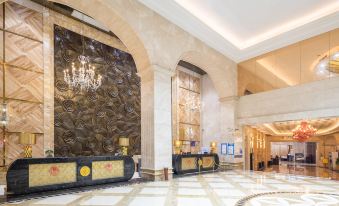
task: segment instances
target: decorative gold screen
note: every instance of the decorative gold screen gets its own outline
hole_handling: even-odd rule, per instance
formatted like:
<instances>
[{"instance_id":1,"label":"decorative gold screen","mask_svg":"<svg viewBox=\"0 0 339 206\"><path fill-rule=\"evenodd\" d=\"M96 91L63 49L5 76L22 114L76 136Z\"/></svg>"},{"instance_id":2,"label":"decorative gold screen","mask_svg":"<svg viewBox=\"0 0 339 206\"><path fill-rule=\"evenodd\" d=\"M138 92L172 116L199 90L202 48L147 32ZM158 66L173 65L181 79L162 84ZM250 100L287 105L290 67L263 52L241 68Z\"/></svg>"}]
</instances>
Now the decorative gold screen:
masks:
<instances>
[{"instance_id":1,"label":"decorative gold screen","mask_svg":"<svg viewBox=\"0 0 339 206\"><path fill-rule=\"evenodd\" d=\"M124 175L124 161L122 160L114 160L112 161L93 161L92 164L92 180L96 180L103 179L112 178L123 177Z\"/></svg>"},{"instance_id":2,"label":"decorative gold screen","mask_svg":"<svg viewBox=\"0 0 339 206\"><path fill-rule=\"evenodd\" d=\"M56 184L60 184L76 182L76 164L77 163L74 162L70 163L59 163L37 164L30 164L29 167L29 187L43 186Z\"/></svg>"},{"instance_id":3,"label":"decorative gold screen","mask_svg":"<svg viewBox=\"0 0 339 206\"><path fill-rule=\"evenodd\" d=\"M177 74L173 80L173 88L174 86L173 95L173 115L173 131L175 140L179 139L183 142L181 148L183 152L188 152L197 153L200 149L200 104L201 103L200 94L201 87L200 82L200 75L191 71L186 71L177 70Z\"/></svg>"},{"instance_id":4,"label":"decorative gold screen","mask_svg":"<svg viewBox=\"0 0 339 206\"><path fill-rule=\"evenodd\" d=\"M202 160L202 167L205 168L210 168L214 166L214 157L212 156L208 156L210 157L203 157Z\"/></svg>"},{"instance_id":5,"label":"decorative gold screen","mask_svg":"<svg viewBox=\"0 0 339 206\"><path fill-rule=\"evenodd\" d=\"M182 158L181 163L181 169L184 170L190 170L195 169L197 168L196 159L195 157L189 157L185 158Z\"/></svg>"}]
</instances>

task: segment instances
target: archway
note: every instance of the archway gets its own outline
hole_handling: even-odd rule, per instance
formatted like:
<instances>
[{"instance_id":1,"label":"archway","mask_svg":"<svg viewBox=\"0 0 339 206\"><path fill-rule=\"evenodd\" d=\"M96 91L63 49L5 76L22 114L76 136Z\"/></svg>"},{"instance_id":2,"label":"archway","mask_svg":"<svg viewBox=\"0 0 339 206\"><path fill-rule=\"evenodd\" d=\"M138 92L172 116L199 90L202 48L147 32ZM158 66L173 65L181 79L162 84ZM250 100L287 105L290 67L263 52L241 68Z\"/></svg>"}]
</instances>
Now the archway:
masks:
<instances>
[{"instance_id":1,"label":"archway","mask_svg":"<svg viewBox=\"0 0 339 206\"><path fill-rule=\"evenodd\" d=\"M199 125L201 132L200 136L202 144L200 145L203 147L209 147L211 142L215 142L218 144L227 142L230 143L235 143L235 139L229 135L236 130L236 107L237 101L236 92L237 88L236 81L236 64L220 56L216 52L212 55L204 50L199 51L193 50L189 50L180 55L178 62L181 61L187 62L198 67L206 73L200 76L202 85L201 96L201 121ZM175 139L181 139L183 132L180 133L180 129L183 128L182 123L175 124L175 120L173 120L174 127L173 131L178 133L179 135L172 134ZM173 71L177 69L177 65L172 67ZM190 132L194 134L194 129L189 129ZM189 122L189 124L194 125L194 122ZM242 146L242 142L236 143ZM220 155L220 151L218 148L218 152Z\"/></svg>"},{"instance_id":2,"label":"archway","mask_svg":"<svg viewBox=\"0 0 339 206\"><path fill-rule=\"evenodd\" d=\"M51 0L51 1L69 6L69 7L74 8L90 16L111 30L123 43L127 48L132 56L136 64L138 72L140 72L149 67L150 63L147 51L142 41L137 34L129 24L122 18L100 0L94 0L89 4L83 1L79 0L71 0L73 1L65 0Z\"/></svg>"}]
</instances>

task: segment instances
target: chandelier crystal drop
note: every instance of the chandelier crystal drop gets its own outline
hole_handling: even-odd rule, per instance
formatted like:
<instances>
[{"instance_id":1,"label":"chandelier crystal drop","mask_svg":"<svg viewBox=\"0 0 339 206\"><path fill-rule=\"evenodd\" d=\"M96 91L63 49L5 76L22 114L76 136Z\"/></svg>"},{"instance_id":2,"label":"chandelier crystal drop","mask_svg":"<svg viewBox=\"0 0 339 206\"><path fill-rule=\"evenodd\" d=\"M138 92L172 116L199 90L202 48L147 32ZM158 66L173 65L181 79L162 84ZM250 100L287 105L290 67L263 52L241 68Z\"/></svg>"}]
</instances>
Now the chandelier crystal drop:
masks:
<instances>
[{"instance_id":1,"label":"chandelier crystal drop","mask_svg":"<svg viewBox=\"0 0 339 206\"><path fill-rule=\"evenodd\" d=\"M80 55L78 58L79 62L80 62L78 67L77 68L74 62L72 62L72 67L70 72L69 69L65 69L64 72L64 81L68 84L70 88L75 89L73 88L79 87L81 91L95 91L101 86L102 82L102 77L100 74L96 75L95 72L95 67L90 65L89 62L89 58L88 56Z\"/></svg>"},{"instance_id":2,"label":"chandelier crystal drop","mask_svg":"<svg viewBox=\"0 0 339 206\"><path fill-rule=\"evenodd\" d=\"M317 129L316 129L311 125L309 124L305 121L301 121L300 125L297 126L292 132L293 132L293 136L292 138L296 140L301 142L305 141L316 134Z\"/></svg>"}]
</instances>

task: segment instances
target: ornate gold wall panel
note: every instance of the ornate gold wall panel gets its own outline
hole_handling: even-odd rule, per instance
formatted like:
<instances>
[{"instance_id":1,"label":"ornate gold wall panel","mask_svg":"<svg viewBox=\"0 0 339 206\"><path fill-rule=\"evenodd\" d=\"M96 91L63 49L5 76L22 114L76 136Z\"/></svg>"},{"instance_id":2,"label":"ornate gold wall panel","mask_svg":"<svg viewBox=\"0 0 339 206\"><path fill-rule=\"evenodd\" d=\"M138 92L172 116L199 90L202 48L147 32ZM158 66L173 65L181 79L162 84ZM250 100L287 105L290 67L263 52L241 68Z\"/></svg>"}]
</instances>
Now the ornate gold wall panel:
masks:
<instances>
[{"instance_id":1,"label":"ornate gold wall panel","mask_svg":"<svg viewBox=\"0 0 339 206\"><path fill-rule=\"evenodd\" d=\"M37 164L30 164L29 167L29 187L43 186L46 185L59 184L76 182L77 174L76 166L77 166L75 162L71 162L73 163L59 163Z\"/></svg>"},{"instance_id":2,"label":"ornate gold wall panel","mask_svg":"<svg viewBox=\"0 0 339 206\"><path fill-rule=\"evenodd\" d=\"M175 126L173 138L176 139L182 140L182 144L181 148L183 152L190 152L195 153L200 150L200 106L200 79L195 72L188 71L179 69L176 76L173 80L172 84L175 89L173 89L173 98L175 98L172 103L176 104L175 108L172 110L176 113L173 116L173 124Z\"/></svg>"},{"instance_id":3,"label":"ornate gold wall panel","mask_svg":"<svg viewBox=\"0 0 339 206\"><path fill-rule=\"evenodd\" d=\"M5 49L5 60L8 64L27 69L42 72L43 70L43 60L42 47L42 43L11 33L5 32L5 40L6 44Z\"/></svg>"},{"instance_id":4,"label":"ornate gold wall panel","mask_svg":"<svg viewBox=\"0 0 339 206\"><path fill-rule=\"evenodd\" d=\"M209 168L214 166L215 161L213 156L209 157L203 157L202 160L202 167L205 168Z\"/></svg>"},{"instance_id":5,"label":"ornate gold wall panel","mask_svg":"<svg viewBox=\"0 0 339 206\"><path fill-rule=\"evenodd\" d=\"M54 62L55 72L54 122L55 156L111 155L116 153L119 148L118 143L119 137L124 136L129 137L130 145L128 149L131 154L140 154L141 137L140 110L140 79L136 73L136 68L131 55L125 52L103 44L95 40L85 37L85 55L90 57L92 65L96 65L96 71L103 76L102 86L95 92L80 92L76 90L69 89L67 84L64 81L64 75L63 70L70 67L72 62L77 60L83 49L80 35L76 33L59 26L55 26L55 33Z\"/></svg>"},{"instance_id":6,"label":"ornate gold wall panel","mask_svg":"<svg viewBox=\"0 0 339 206\"><path fill-rule=\"evenodd\" d=\"M196 159L195 157L183 157L181 161L181 169L184 170L190 170L195 169L197 168Z\"/></svg>"},{"instance_id":7,"label":"ornate gold wall panel","mask_svg":"<svg viewBox=\"0 0 339 206\"><path fill-rule=\"evenodd\" d=\"M123 177L124 175L124 161L122 160L116 160L114 161L93 161L92 164L92 180L96 180L103 179L112 178Z\"/></svg>"},{"instance_id":8,"label":"ornate gold wall panel","mask_svg":"<svg viewBox=\"0 0 339 206\"><path fill-rule=\"evenodd\" d=\"M185 105L188 101L189 99L190 91L188 89L180 88L179 88L178 92L179 102L177 102L181 105Z\"/></svg>"},{"instance_id":9,"label":"ornate gold wall panel","mask_svg":"<svg viewBox=\"0 0 339 206\"><path fill-rule=\"evenodd\" d=\"M178 109L179 115L178 114L179 118L179 122L184 123L189 123L190 121L190 111L185 108L185 105L180 104L178 105L179 111Z\"/></svg>"},{"instance_id":10,"label":"ornate gold wall panel","mask_svg":"<svg viewBox=\"0 0 339 206\"><path fill-rule=\"evenodd\" d=\"M20 5L9 1L10 2L6 2L5 15L5 29L9 31L23 35L34 39L42 41L42 13L36 11Z\"/></svg>"},{"instance_id":11,"label":"ornate gold wall panel","mask_svg":"<svg viewBox=\"0 0 339 206\"><path fill-rule=\"evenodd\" d=\"M34 103L20 101L14 100L8 100L8 107L10 114L10 120L7 129L10 132L24 132L43 133L43 105Z\"/></svg>"},{"instance_id":12,"label":"ornate gold wall panel","mask_svg":"<svg viewBox=\"0 0 339 206\"><path fill-rule=\"evenodd\" d=\"M190 76L190 90L194 91L198 93L200 93L200 78L192 76Z\"/></svg>"},{"instance_id":13,"label":"ornate gold wall panel","mask_svg":"<svg viewBox=\"0 0 339 206\"><path fill-rule=\"evenodd\" d=\"M179 87L185 88L188 89L190 88L190 78L189 74L188 74L185 72L180 71L178 72L179 78Z\"/></svg>"},{"instance_id":14,"label":"ornate gold wall panel","mask_svg":"<svg viewBox=\"0 0 339 206\"><path fill-rule=\"evenodd\" d=\"M6 68L6 75L5 79L6 89L6 97L9 98L19 99L23 100L27 100L37 102L43 102L43 74L38 73L24 70L8 66Z\"/></svg>"}]
</instances>

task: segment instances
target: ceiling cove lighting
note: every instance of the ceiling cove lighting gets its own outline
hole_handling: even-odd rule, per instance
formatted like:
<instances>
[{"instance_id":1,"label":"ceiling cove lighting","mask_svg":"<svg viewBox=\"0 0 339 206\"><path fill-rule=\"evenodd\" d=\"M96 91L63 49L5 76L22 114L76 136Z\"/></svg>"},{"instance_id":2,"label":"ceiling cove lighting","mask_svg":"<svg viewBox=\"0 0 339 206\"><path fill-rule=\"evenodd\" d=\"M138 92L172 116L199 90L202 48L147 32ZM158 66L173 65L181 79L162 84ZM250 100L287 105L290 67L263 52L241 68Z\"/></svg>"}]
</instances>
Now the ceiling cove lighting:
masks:
<instances>
[{"instance_id":1,"label":"ceiling cove lighting","mask_svg":"<svg viewBox=\"0 0 339 206\"><path fill-rule=\"evenodd\" d=\"M231 43L236 47L241 50L243 50L267 40L302 26L320 19L337 12L339 8L339 1L331 4L316 11L305 15L301 17L284 23L279 25L249 39L239 39L236 35L232 33L231 28L227 28L218 21L217 18L213 18L213 14L205 11L196 1L190 0L174 0L175 2L194 16L211 29L220 35Z\"/></svg>"}]
</instances>

